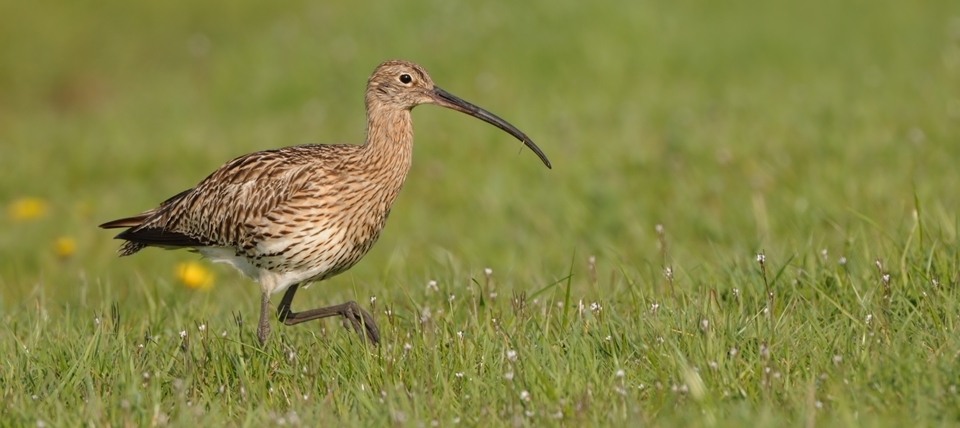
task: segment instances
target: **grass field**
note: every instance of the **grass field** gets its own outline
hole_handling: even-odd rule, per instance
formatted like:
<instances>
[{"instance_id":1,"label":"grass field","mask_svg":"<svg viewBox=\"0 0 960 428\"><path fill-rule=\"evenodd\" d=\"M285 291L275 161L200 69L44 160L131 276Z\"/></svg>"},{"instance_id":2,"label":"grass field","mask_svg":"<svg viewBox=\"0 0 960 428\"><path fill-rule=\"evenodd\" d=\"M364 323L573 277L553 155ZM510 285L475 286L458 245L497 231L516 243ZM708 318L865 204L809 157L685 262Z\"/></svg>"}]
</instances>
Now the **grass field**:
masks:
<instances>
[{"instance_id":1,"label":"grass field","mask_svg":"<svg viewBox=\"0 0 960 428\"><path fill-rule=\"evenodd\" d=\"M706 1L358 2L327 4L295 0L278 6L247 0L139 2L41 0L0 5L0 426L385 426L651 425L656 426L960 426L960 3L953 1ZM228 159L257 150L307 143L362 142L364 126L362 90L373 67L390 57L417 61L445 89L496 113L528 133L554 162L550 171L509 135L464 115L428 106L414 110L417 134L414 165L379 244L353 270L298 293L295 309L356 300L376 314L384 345L370 350L334 321L278 327L264 350L255 341L258 287L224 266L208 264L192 253L149 250L130 258L116 259L117 242L96 224L147 209L194 184Z\"/></svg>"}]
</instances>

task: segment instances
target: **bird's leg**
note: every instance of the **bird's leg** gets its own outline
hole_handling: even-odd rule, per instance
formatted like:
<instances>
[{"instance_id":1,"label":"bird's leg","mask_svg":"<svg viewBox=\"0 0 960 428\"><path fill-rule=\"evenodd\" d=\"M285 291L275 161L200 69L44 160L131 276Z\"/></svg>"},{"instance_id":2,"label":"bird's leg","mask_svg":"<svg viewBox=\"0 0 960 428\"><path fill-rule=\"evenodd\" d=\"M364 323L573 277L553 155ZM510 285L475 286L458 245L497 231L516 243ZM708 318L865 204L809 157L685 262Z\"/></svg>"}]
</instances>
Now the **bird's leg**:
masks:
<instances>
[{"instance_id":1,"label":"bird's leg","mask_svg":"<svg viewBox=\"0 0 960 428\"><path fill-rule=\"evenodd\" d=\"M261 346L263 347L270 332L269 319L268 315L270 303L269 293L263 291L261 299L261 304L259 321L257 331L257 336Z\"/></svg>"},{"instance_id":2,"label":"bird's leg","mask_svg":"<svg viewBox=\"0 0 960 428\"><path fill-rule=\"evenodd\" d=\"M292 312L290 305L299 285L292 285L286 292L277 308L278 319L288 326L298 324L303 322L335 316L340 316L350 323L356 332L364 339L376 346L379 342L379 330L370 314L363 309L354 301L347 302L342 304L299 312Z\"/></svg>"},{"instance_id":3,"label":"bird's leg","mask_svg":"<svg viewBox=\"0 0 960 428\"><path fill-rule=\"evenodd\" d=\"M294 296L298 290L299 284L293 284L288 288L277 307L277 316L279 321L284 322L289 316L294 315L290 307Z\"/></svg>"}]
</instances>

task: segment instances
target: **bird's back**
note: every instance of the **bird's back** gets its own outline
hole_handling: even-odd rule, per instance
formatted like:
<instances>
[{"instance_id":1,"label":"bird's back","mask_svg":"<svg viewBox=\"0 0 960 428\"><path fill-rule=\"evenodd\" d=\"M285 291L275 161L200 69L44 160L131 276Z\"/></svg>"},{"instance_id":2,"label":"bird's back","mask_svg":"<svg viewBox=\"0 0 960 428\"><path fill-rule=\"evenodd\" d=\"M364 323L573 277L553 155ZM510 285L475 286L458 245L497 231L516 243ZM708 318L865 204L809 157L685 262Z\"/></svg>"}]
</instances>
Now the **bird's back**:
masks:
<instances>
[{"instance_id":1,"label":"bird's back","mask_svg":"<svg viewBox=\"0 0 960 428\"><path fill-rule=\"evenodd\" d=\"M251 275L254 268L280 272L300 272L312 279L322 279L343 271L359 261L377 239L403 179L391 180L389 175L370 170L363 163L362 145L307 145L252 153L228 162L194 187L171 198L156 208L136 216L107 223L103 227L129 227L118 238L128 240L121 250L123 255L132 254L147 246L195 248L211 258L237 257L230 263L249 263L238 268Z\"/></svg>"}]
</instances>

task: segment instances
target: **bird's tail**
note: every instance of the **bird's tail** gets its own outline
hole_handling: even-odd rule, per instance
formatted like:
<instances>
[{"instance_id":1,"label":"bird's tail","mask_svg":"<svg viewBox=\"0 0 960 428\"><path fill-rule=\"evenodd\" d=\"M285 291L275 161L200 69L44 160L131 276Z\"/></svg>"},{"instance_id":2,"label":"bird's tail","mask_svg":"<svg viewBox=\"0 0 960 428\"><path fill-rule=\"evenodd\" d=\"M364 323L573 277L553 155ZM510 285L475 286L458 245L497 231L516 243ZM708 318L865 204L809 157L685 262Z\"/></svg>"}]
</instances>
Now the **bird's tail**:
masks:
<instances>
[{"instance_id":1,"label":"bird's tail","mask_svg":"<svg viewBox=\"0 0 960 428\"><path fill-rule=\"evenodd\" d=\"M104 229L125 228L131 229L141 226L149 215L147 212L139 215L110 221L99 225L99 227ZM126 241L120 248L118 251L121 257L131 255L146 247L146 245L142 243L133 241ZM122 235L126 234L126 230L115 238L123 239Z\"/></svg>"},{"instance_id":2,"label":"bird's tail","mask_svg":"<svg viewBox=\"0 0 960 428\"><path fill-rule=\"evenodd\" d=\"M104 229L123 228L131 228L140 226L144 222L149 215L145 213L136 216L119 219L107 222L97 226Z\"/></svg>"}]
</instances>

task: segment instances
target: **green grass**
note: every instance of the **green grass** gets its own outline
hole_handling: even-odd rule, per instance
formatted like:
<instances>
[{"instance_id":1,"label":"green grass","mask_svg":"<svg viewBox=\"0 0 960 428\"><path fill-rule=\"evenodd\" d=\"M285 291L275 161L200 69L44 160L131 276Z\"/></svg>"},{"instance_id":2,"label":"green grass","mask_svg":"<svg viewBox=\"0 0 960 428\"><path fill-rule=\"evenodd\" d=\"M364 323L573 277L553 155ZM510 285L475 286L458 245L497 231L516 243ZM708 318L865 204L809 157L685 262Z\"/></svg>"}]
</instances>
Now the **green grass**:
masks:
<instances>
[{"instance_id":1,"label":"green grass","mask_svg":"<svg viewBox=\"0 0 960 428\"><path fill-rule=\"evenodd\" d=\"M954 426L960 423L960 216L960 4L949 1L684 2L651 0L632 2L352 2L340 5L295 1L278 6L249 1L100 2L43 0L0 4L0 371L0 425L332 425L473 426L561 425ZM366 78L378 63L391 57L424 64L438 85L504 117L531 136L555 164L549 171L507 134L463 115L427 106L414 111L417 134L414 165L379 244L351 271L297 293L294 309L356 300L376 314L384 345L370 350L334 321L275 327L268 347L256 347L257 287L223 266L210 266L217 279L208 292L179 285L173 267L197 255L153 250L117 260L111 232L95 229L98 223L143 210L194 184L226 160L251 151L304 143L361 142L364 124L362 94ZM49 205L44 216L19 222L7 208L23 197L39 197ZM76 251L63 259L52 247L61 236L76 240Z\"/></svg>"}]
</instances>

